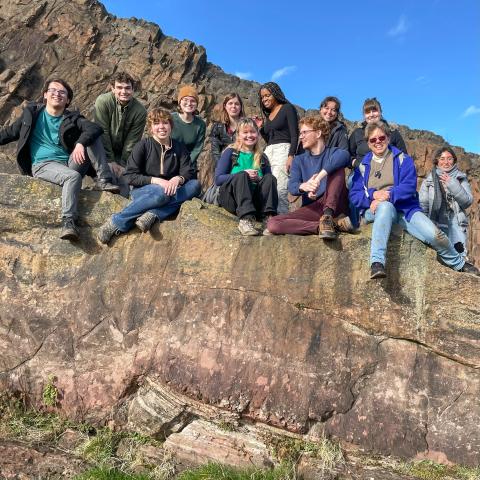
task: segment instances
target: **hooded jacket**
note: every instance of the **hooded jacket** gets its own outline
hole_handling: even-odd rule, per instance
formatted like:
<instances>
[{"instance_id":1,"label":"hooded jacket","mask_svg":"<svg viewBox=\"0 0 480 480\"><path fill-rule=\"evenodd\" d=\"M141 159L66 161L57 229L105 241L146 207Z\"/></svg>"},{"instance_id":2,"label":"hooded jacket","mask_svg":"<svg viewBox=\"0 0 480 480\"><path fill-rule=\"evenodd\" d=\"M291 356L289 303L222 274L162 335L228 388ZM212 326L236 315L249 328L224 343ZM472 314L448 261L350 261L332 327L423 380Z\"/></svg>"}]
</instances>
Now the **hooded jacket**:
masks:
<instances>
[{"instance_id":1,"label":"hooded jacket","mask_svg":"<svg viewBox=\"0 0 480 480\"><path fill-rule=\"evenodd\" d=\"M24 175L28 175L32 176L32 164L30 152L30 140L33 133L36 122L41 111L45 108L44 104L29 103L24 109L21 116L11 125L0 130L0 146L18 140L17 149L17 162L20 172ZM63 114L63 118L59 130L59 139L64 149L70 154L78 143L82 144L85 148L91 145L103 134L103 129L95 123L89 121L77 111L71 111L66 109Z\"/></svg>"},{"instance_id":2,"label":"hooded jacket","mask_svg":"<svg viewBox=\"0 0 480 480\"><path fill-rule=\"evenodd\" d=\"M405 215L405 218L408 222L416 211L422 211L419 204L418 195L416 190L417 182L417 174L413 159L390 144L388 148L393 154L393 170L394 184L390 191L390 197L389 201L394 205L397 210ZM368 185L371 163L373 155L370 151L363 159L360 165L354 169L352 184L349 192L349 196L351 203L363 212L368 209L373 200L373 193L377 190L374 188L369 188Z\"/></svg>"}]
</instances>

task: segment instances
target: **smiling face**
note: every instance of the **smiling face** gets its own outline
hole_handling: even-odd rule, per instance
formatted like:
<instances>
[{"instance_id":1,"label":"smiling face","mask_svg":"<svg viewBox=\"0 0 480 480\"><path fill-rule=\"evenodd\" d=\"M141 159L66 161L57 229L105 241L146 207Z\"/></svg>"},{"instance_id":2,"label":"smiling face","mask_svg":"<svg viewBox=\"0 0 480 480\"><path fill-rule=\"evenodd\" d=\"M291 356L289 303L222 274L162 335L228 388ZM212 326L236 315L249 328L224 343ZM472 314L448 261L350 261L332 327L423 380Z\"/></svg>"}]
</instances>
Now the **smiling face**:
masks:
<instances>
[{"instance_id":1,"label":"smiling face","mask_svg":"<svg viewBox=\"0 0 480 480\"><path fill-rule=\"evenodd\" d=\"M257 142L258 138L258 132L252 127L247 125L240 128L237 134L242 146L249 150L253 150Z\"/></svg>"},{"instance_id":2,"label":"smiling face","mask_svg":"<svg viewBox=\"0 0 480 480\"><path fill-rule=\"evenodd\" d=\"M195 97L189 96L184 96L180 101L180 107L183 113L194 114L197 108L198 103Z\"/></svg>"},{"instance_id":3,"label":"smiling face","mask_svg":"<svg viewBox=\"0 0 480 480\"><path fill-rule=\"evenodd\" d=\"M114 85L111 89L117 101L122 105L126 105L130 101L133 96L133 92L134 92L132 84L129 82L121 82L115 81Z\"/></svg>"},{"instance_id":4,"label":"smiling face","mask_svg":"<svg viewBox=\"0 0 480 480\"><path fill-rule=\"evenodd\" d=\"M330 123L336 120L338 116L338 108L337 104L333 101L328 101L325 105L320 108L320 114L322 118L326 121Z\"/></svg>"},{"instance_id":5,"label":"smiling face","mask_svg":"<svg viewBox=\"0 0 480 480\"><path fill-rule=\"evenodd\" d=\"M382 157L388 148L389 138L384 131L379 128L375 128L368 138L368 144L371 151L378 157Z\"/></svg>"},{"instance_id":6,"label":"smiling face","mask_svg":"<svg viewBox=\"0 0 480 480\"><path fill-rule=\"evenodd\" d=\"M454 166L455 162L455 160L451 153L447 151L445 151L441 153L440 157L438 157L437 161L438 166L441 170L448 171Z\"/></svg>"},{"instance_id":7,"label":"smiling face","mask_svg":"<svg viewBox=\"0 0 480 480\"><path fill-rule=\"evenodd\" d=\"M152 124L151 127L151 133L155 140L159 141L161 143L169 143L170 139L170 136L172 129L170 122L167 120L160 119Z\"/></svg>"},{"instance_id":8,"label":"smiling face","mask_svg":"<svg viewBox=\"0 0 480 480\"><path fill-rule=\"evenodd\" d=\"M48 86L47 90L44 94L44 99L47 107L52 108L56 110L64 109L68 106L69 102L68 94L67 90L61 83L55 82L50 82Z\"/></svg>"},{"instance_id":9,"label":"smiling face","mask_svg":"<svg viewBox=\"0 0 480 480\"><path fill-rule=\"evenodd\" d=\"M372 123L380 120L381 118L381 111L379 110L375 107L367 108L364 112L364 118L367 123Z\"/></svg>"},{"instance_id":10,"label":"smiling face","mask_svg":"<svg viewBox=\"0 0 480 480\"><path fill-rule=\"evenodd\" d=\"M268 89L262 88L260 92L260 95L263 106L268 110L271 111L278 103L272 94Z\"/></svg>"},{"instance_id":11,"label":"smiling face","mask_svg":"<svg viewBox=\"0 0 480 480\"><path fill-rule=\"evenodd\" d=\"M234 97L229 100L225 103L224 108L229 117L235 119L239 118L240 113L242 109L242 105L237 97Z\"/></svg>"}]
</instances>

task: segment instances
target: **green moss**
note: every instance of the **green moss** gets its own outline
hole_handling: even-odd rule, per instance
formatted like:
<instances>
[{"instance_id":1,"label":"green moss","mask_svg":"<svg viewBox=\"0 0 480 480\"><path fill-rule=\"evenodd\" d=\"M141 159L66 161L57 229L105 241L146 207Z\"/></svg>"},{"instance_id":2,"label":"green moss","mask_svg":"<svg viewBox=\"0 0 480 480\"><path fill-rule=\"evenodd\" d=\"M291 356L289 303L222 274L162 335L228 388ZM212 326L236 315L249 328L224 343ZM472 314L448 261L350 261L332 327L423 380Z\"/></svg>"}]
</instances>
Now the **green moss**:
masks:
<instances>
[{"instance_id":1,"label":"green moss","mask_svg":"<svg viewBox=\"0 0 480 480\"><path fill-rule=\"evenodd\" d=\"M403 463L399 462L393 465L392 470L403 474L407 474L417 479L424 480L480 480L480 467L475 468L471 468L460 466L450 466L424 460L425 461Z\"/></svg>"},{"instance_id":2,"label":"green moss","mask_svg":"<svg viewBox=\"0 0 480 480\"><path fill-rule=\"evenodd\" d=\"M98 467L89 470L81 474L74 477L74 480L150 480L151 476L140 474L129 474L113 468Z\"/></svg>"},{"instance_id":3,"label":"green moss","mask_svg":"<svg viewBox=\"0 0 480 480\"><path fill-rule=\"evenodd\" d=\"M54 375L49 375L47 382L44 387L42 393L42 397L44 405L48 407L52 407L56 406L58 398L59 393L57 387L54 385L55 377Z\"/></svg>"},{"instance_id":4,"label":"green moss","mask_svg":"<svg viewBox=\"0 0 480 480\"><path fill-rule=\"evenodd\" d=\"M296 475L294 466L290 464L284 464L276 468L269 470L264 470L252 468L250 469L239 469L214 463L210 463L195 469L188 470L179 475L178 480L292 480L296 479Z\"/></svg>"}]
</instances>

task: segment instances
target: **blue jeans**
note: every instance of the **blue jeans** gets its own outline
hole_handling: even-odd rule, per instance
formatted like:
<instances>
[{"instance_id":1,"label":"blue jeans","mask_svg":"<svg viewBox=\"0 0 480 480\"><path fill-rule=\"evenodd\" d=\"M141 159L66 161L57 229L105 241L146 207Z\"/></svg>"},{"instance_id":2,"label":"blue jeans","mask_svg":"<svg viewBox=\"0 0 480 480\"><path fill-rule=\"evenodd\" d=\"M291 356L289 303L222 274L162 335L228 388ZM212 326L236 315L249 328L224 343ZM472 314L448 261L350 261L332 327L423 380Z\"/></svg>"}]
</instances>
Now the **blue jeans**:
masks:
<instances>
[{"instance_id":1,"label":"blue jeans","mask_svg":"<svg viewBox=\"0 0 480 480\"><path fill-rule=\"evenodd\" d=\"M448 237L453 246L460 242L463 246L464 251L460 254L464 259L467 255L467 234L466 227L459 225L456 216L453 214L448 217L448 225L437 225L439 229L443 231Z\"/></svg>"},{"instance_id":2,"label":"blue jeans","mask_svg":"<svg viewBox=\"0 0 480 480\"><path fill-rule=\"evenodd\" d=\"M175 196L167 196L160 185L152 184L133 189L131 193L132 202L120 212L112 216L112 220L117 229L123 232L129 231L134 225L137 218L147 211L153 213L161 221L162 221L179 210L182 203L200 194L201 186L198 180L189 180L182 186L178 188Z\"/></svg>"},{"instance_id":3,"label":"blue jeans","mask_svg":"<svg viewBox=\"0 0 480 480\"><path fill-rule=\"evenodd\" d=\"M366 210L364 217L367 223L373 223L370 260L370 263L378 262L385 265L385 260L388 240L390 235L392 224L396 223L409 233L416 238L432 247L444 263L451 268L455 270L460 270L466 262L456 250L446 235L440 230L434 224L425 214L419 211L414 213L410 221L406 221L403 213L398 212L391 202L385 201L379 203L375 213L372 213L370 209Z\"/></svg>"}]
</instances>

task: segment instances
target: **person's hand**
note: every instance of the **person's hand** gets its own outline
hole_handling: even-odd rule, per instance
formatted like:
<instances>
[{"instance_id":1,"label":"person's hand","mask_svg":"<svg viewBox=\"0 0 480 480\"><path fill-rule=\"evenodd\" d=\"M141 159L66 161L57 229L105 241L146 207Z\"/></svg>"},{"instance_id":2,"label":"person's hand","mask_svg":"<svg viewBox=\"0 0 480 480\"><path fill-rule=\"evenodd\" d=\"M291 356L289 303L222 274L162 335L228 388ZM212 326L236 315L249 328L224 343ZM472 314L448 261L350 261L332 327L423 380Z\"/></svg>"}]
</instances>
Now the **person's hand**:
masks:
<instances>
[{"instance_id":1,"label":"person's hand","mask_svg":"<svg viewBox=\"0 0 480 480\"><path fill-rule=\"evenodd\" d=\"M73 161L79 165L83 164L85 161L85 148L82 144L78 143L77 143L71 154Z\"/></svg>"},{"instance_id":2,"label":"person's hand","mask_svg":"<svg viewBox=\"0 0 480 480\"><path fill-rule=\"evenodd\" d=\"M125 168L116 162L110 162L109 165L111 170L116 177L119 178L122 176L125 171Z\"/></svg>"},{"instance_id":3,"label":"person's hand","mask_svg":"<svg viewBox=\"0 0 480 480\"><path fill-rule=\"evenodd\" d=\"M181 179L179 176L175 176L168 181L166 186L164 187L165 193L165 194L169 196L173 196L176 194L179 184L180 186Z\"/></svg>"},{"instance_id":4,"label":"person's hand","mask_svg":"<svg viewBox=\"0 0 480 480\"><path fill-rule=\"evenodd\" d=\"M259 180L258 171L255 169L245 169L247 170L243 170L248 174L250 180L253 182L258 182Z\"/></svg>"},{"instance_id":5,"label":"person's hand","mask_svg":"<svg viewBox=\"0 0 480 480\"><path fill-rule=\"evenodd\" d=\"M290 173L291 165L293 160L293 156L291 155L289 155L287 159L286 166L286 173L288 174Z\"/></svg>"},{"instance_id":6,"label":"person's hand","mask_svg":"<svg viewBox=\"0 0 480 480\"><path fill-rule=\"evenodd\" d=\"M168 181L164 179L157 177L152 177L151 180L151 184L155 184L160 186L164 188L165 191L168 185Z\"/></svg>"},{"instance_id":7,"label":"person's hand","mask_svg":"<svg viewBox=\"0 0 480 480\"><path fill-rule=\"evenodd\" d=\"M256 115L252 117L252 118L256 125L257 125L258 129L261 129L263 125L263 119L260 117Z\"/></svg>"},{"instance_id":8,"label":"person's hand","mask_svg":"<svg viewBox=\"0 0 480 480\"><path fill-rule=\"evenodd\" d=\"M301 184L299 188L303 191L309 193L315 193L319 186L319 182L317 180L318 174L314 174L308 181Z\"/></svg>"},{"instance_id":9,"label":"person's hand","mask_svg":"<svg viewBox=\"0 0 480 480\"><path fill-rule=\"evenodd\" d=\"M307 196L308 196L309 199L313 200L317 200L317 197L315 192L309 192Z\"/></svg>"},{"instance_id":10,"label":"person's hand","mask_svg":"<svg viewBox=\"0 0 480 480\"><path fill-rule=\"evenodd\" d=\"M370 207L369 207L372 213L376 213L375 212L378 206L381 202L377 200L373 200L370 205Z\"/></svg>"},{"instance_id":11,"label":"person's hand","mask_svg":"<svg viewBox=\"0 0 480 480\"><path fill-rule=\"evenodd\" d=\"M442 183L445 188L447 184L449 182L451 178L448 174L449 173L443 172L439 177L439 179Z\"/></svg>"},{"instance_id":12,"label":"person's hand","mask_svg":"<svg viewBox=\"0 0 480 480\"><path fill-rule=\"evenodd\" d=\"M373 195L374 200L381 201L388 201L390 198L390 192L387 190L378 190L374 192Z\"/></svg>"}]
</instances>

